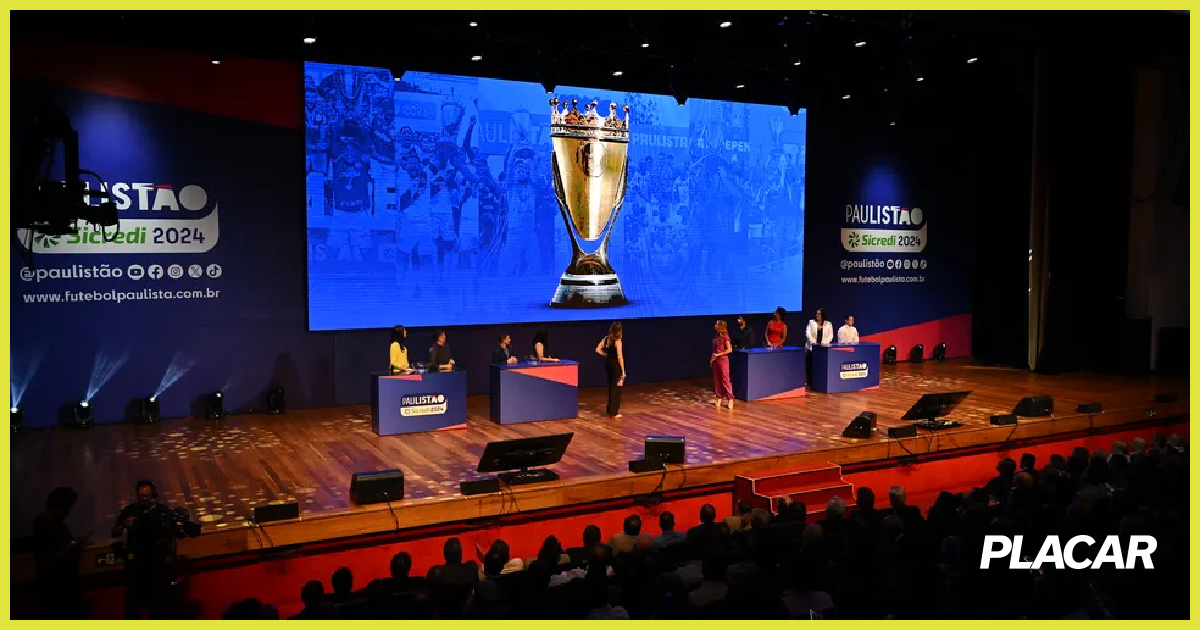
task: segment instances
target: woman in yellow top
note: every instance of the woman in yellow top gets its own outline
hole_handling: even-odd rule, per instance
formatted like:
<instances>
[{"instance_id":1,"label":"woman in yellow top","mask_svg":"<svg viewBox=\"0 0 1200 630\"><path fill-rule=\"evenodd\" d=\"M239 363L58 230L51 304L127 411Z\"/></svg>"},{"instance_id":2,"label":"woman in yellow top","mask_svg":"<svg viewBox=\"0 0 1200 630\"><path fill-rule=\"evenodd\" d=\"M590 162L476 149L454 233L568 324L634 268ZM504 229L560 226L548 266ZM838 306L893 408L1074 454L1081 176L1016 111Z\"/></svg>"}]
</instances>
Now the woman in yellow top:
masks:
<instances>
[{"instance_id":1,"label":"woman in yellow top","mask_svg":"<svg viewBox=\"0 0 1200 630\"><path fill-rule=\"evenodd\" d=\"M390 346L390 368L394 372L406 371L410 369L407 348L405 344L406 330L403 326L398 325L393 328L392 339Z\"/></svg>"}]
</instances>

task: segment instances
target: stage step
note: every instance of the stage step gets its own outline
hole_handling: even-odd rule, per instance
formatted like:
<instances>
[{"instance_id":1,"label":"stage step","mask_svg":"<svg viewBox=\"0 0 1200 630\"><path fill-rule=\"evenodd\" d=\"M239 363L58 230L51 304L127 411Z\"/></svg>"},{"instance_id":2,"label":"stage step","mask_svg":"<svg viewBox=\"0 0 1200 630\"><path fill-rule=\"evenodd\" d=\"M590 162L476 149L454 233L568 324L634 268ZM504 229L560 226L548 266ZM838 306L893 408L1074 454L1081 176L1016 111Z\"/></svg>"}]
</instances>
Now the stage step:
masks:
<instances>
[{"instance_id":1,"label":"stage step","mask_svg":"<svg viewBox=\"0 0 1200 630\"><path fill-rule=\"evenodd\" d=\"M737 501L747 499L753 507L765 509L777 514L780 500L786 496L803 503L809 516L825 512L828 501L835 496L839 497L850 507L854 506L854 487L842 478L840 465L830 464L793 469L765 471L736 476L733 497L735 512Z\"/></svg>"}]
</instances>

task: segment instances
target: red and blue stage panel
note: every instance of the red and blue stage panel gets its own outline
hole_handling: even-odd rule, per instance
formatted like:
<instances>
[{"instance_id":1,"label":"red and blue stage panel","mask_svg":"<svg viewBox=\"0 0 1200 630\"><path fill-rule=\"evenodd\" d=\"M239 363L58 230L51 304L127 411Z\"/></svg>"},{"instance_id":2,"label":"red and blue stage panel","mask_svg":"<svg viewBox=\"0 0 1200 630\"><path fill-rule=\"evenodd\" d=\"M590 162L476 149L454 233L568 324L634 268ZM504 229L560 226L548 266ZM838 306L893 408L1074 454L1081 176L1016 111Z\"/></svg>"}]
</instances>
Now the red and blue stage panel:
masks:
<instances>
[{"instance_id":1,"label":"red and blue stage panel","mask_svg":"<svg viewBox=\"0 0 1200 630\"><path fill-rule=\"evenodd\" d=\"M825 393L843 393L878 387L880 382L880 347L878 343L862 342L851 344L817 344L812 347L813 371L811 387L814 391Z\"/></svg>"},{"instance_id":2,"label":"red and blue stage panel","mask_svg":"<svg viewBox=\"0 0 1200 630\"><path fill-rule=\"evenodd\" d=\"M372 428L377 435L384 436L467 427L467 375L465 370L392 375L387 372L372 373Z\"/></svg>"},{"instance_id":3,"label":"red and blue stage panel","mask_svg":"<svg viewBox=\"0 0 1200 630\"><path fill-rule=\"evenodd\" d=\"M801 347L785 347L778 349L758 348L734 351L730 356L730 374L735 398L745 401L766 400L803 396L805 392L805 349Z\"/></svg>"},{"instance_id":4,"label":"red and blue stage panel","mask_svg":"<svg viewBox=\"0 0 1200 630\"><path fill-rule=\"evenodd\" d=\"M534 363L490 364L490 420L502 425L515 423L574 418L578 416L578 362L563 360L555 363Z\"/></svg>"}]
</instances>

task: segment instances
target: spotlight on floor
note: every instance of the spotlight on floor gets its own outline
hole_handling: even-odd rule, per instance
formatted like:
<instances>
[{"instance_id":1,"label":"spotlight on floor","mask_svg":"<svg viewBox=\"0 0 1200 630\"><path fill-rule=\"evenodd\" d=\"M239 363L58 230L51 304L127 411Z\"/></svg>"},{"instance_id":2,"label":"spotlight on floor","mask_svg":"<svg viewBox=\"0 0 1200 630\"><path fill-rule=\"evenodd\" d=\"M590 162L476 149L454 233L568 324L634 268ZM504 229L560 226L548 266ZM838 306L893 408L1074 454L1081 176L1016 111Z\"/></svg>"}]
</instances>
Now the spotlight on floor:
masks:
<instances>
[{"instance_id":1,"label":"spotlight on floor","mask_svg":"<svg viewBox=\"0 0 1200 630\"><path fill-rule=\"evenodd\" d=\"M223 396L221 391L216 391L205 396L205 414L207 419L212 420L221 420L225 415L223 404Z\"/></svg>"},{"instance_id":2,"label":"spotlight on floor","mask_svg":"<svg viewBox=\"0 0 1200 630\"><path fill-rule=\"evenodd\" d=\"M884 351L883 362L884 364L893 365L897 362L897 348L895 345L891 345Z\"/></svg>"},{"instance_id":3,"label":"spotlight on floor","mask_svg":"<svg viewBox=\"0 0 1200 630\"><path fill-rule=\"evenodd\" d=\"M93 415L93 409L88 400L81 400L73 409L73 418L74 427L82 429L90 428L94 424Z\"/></svg>"},{"instance_id":4,"label":"spotlight on floor","mask_svg":"<svg viewBox=\"0 0 1200 630\"><path fill-rule=\"evenodd\" d=\"M145 398L139 399L135 401L134 419L139 423L150 424L156 423L160 418L160 413L159 402L157 396L152 395Z\"/></svg>"},{"instance_id":5,"label":"spotlight on floor","mask_svg":"<svg viewBox=\"0 0 1200 630\"><path fill-rule=\"evenodd\" d=\"M11 429L13 434L19 433L23 429L24 417L24 411L15 406L10 409L10 415Z\"/></svg>"},{"instance_id":6,"label":"spotlight on floor","mask_svg":"<svg viewBox=\"0 0 1200 630\"><path fill-rule=\"evenodd\" d=\"M924 361L924 348L923 344L916 344L911 350L909 356L910 362L918 363Z\"/></svg>"},{"instance_id":7,"label":"spotlight on floor","mask_svg":"<svg viewBox=\"0 0 1200 630\"><path fill-rule=\"evenodd\" d=\"M947 347L945 343L939 343L935 348L933 352L933 359L940 362L944 361L946 358L946 351Z\"/></svg>"},{"instance_id":8,"label":"spotlight on floor","mask_svg":"<svg viewBox=\"0 0 1200 630\"><path fill-rule=\"evenodd\" d=\"M268 412L273 415L277 415L283 413L286 407L283 387L274 387L268 392L267 401Z\"/></svg>"}]
</instances>

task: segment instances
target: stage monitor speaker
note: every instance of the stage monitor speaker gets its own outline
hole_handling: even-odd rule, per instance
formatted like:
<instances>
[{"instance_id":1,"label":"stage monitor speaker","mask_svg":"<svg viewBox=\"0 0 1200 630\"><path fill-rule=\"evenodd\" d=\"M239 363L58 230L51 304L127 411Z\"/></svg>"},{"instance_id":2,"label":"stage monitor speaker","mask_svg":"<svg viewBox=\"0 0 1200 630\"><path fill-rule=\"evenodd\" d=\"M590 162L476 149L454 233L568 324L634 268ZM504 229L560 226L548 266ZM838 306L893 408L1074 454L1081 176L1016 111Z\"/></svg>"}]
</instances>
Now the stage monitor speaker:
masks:
<instances>
[{"instance_id":1,"label":"stage monitor speaker","mask_svg":"<svg viewBox=\"0 0 1200 630\"><path fill-rule=\"evenodd\" d=\"M254 523L260 525L273 522L294 519L298 519L300 515L298 502L290 502L292 503L273 504L261 506L255 508L253 514Z\"/></svg>"},{"instance_id":2,"label":"stage monitor speaker","mask_svg":"<svg viewBox=\"0 0 1200 630\"><path fill-rule=\"evenodd\" d=\"M1156 394L1154 401L1156 403L1174 403L1178 401L1178 395L1174 392L1168 393Z\"/></svg>"},{"instance_id":3,"label":"stage monitor speaker","mask_svg":"<svg viewBox=\"0 0 1200 630\"><path fill-rule=\"evenodd\" d=\"M404 498L404 476L402 470L385 470L385 471L353 473L350 488L350 495L352 502L359 505L397 501Z\"/></svg>"},{"instance_id":4,"label":"stage monitor speaker","mask_svg":"<svg viewBox=\"0 0 1200 630\"><path fill-rule=\"evenodd\" d=\"M644 441L644 457L646 461L681 465L685 463L685 438L676 436L647 436Z\"/></svg>"},{"instance_id":5,"label":"stage monitor speaker","mask_svg":"<svg viewBox=\"0 0 1200 630\"><path fill-rule=\"evenodd\" d=\"M1102 412L1102 403L1097 402L1095 403L1078 404L1076 411L1083 414L1098 414Z\"/></svg>"},{"instance_id":6,"label":"stage monitor speaker","mask_svg":"<svg viewBox=\"0 0 1200 630\"><path fill-rule=\"evenodd\" d=\"M1052 415L1054 406L1053 398L1049 395L1036 395L1023 398L1014 408L1013 413L1018 416L1025 417L1038 417Z\"/></svg>"},{"instance_id":7,"label":"stage monitor speaker","mask_svg":"<svg viewBox=\"0 0 1200 630\"><path fill-rule=\"evenodd\" d=\"M872 419L865 416L865 414L861 414L853 419L845 429L842 435L847 438L861 439L870 438L872 429Z\"/></svg>"},{"instance_id":8,"label":"stage monitor speaker","mask_svg":"<svg viewBox=\"0 0 1200 630\"><path fill-rule=\"evenodd\" d=\"M998 415L992 415L990 419L990 424L998 426L1003 426L1016 425L1018 421L1016 414L1000 414Z\"/></svg>"},{"instance_id":9,"label":"stage monitor speaker","mask_svg":"<svg viewBox=\"0 0 1200 630\"><path fill-rule=\"evenodd\" d=\"M664 470L667 462L661 460L641 459L628 461L628 467L629 471L635 473L644 473Z\"/></svg>"},{"instance_id":10,"label":"stage monitor speaker","mask_svg":"<svg viewBox=\"0 0 1200 630\"><path fill-rule=\"evenodd\" d=\"M489 477L483 479L471 481L463 481L460 485L460 493L467 496L482 494L495 493L500 491L500 480L494 477Z\"/></svg>"},{"instance_id":11,"label":"stage monitor speaker","mask_svg":"<svg viewBox=\"0 0 1200 630\"><path fill-rule=\"evenodd\" d=\"M875 430L877 427L877 413L868 411L862 411L856 418L865 418L869 421L871 430Z\"/></svg>"},{"instance_id":12,"label":"stage monitor speaker","mask_svg":"<svg viewBox=\"0 0 1200 630\"><path fill-rule=\"evenodd\" d=\"M896 438L894 439L902 438L915 437L917 434L917 428L913 425L904 425L906 426L893 427L889 428L887 432L889 438Z\"/></svg>"}]
</instances>

